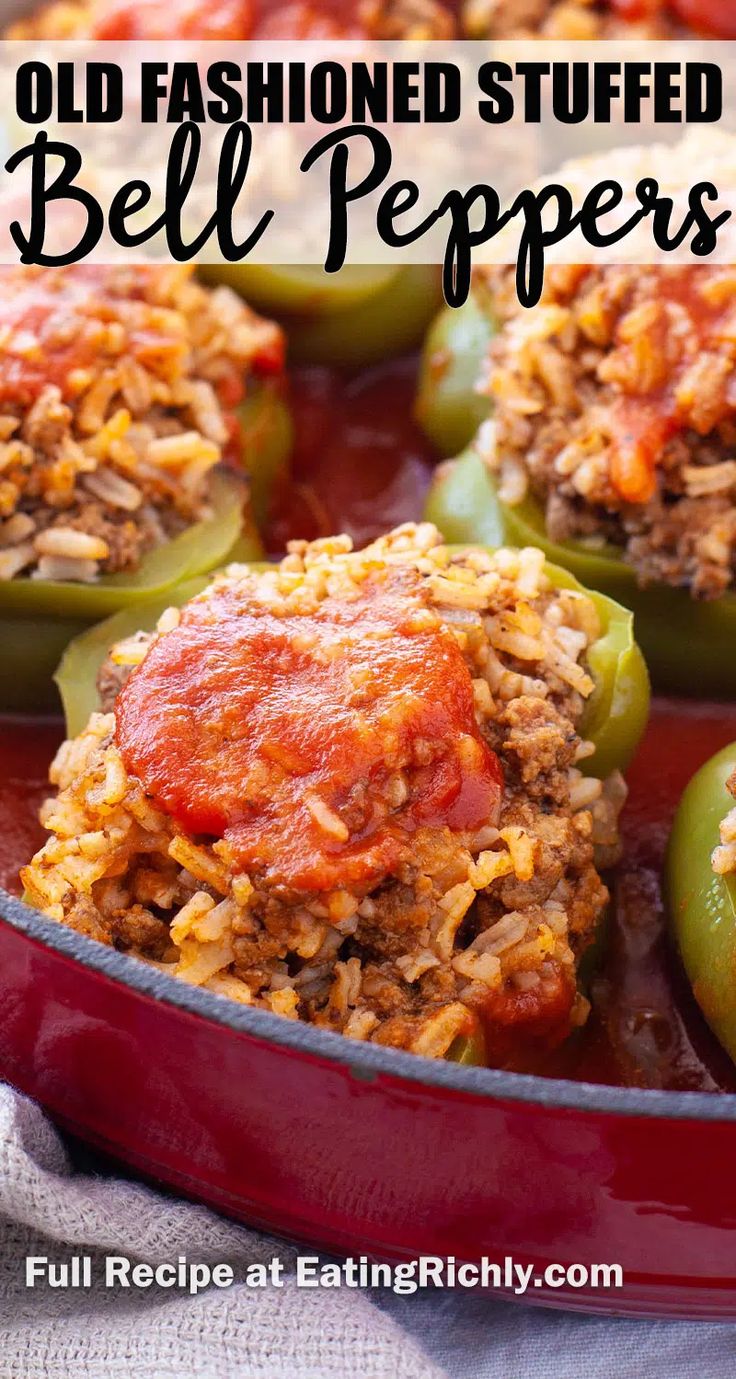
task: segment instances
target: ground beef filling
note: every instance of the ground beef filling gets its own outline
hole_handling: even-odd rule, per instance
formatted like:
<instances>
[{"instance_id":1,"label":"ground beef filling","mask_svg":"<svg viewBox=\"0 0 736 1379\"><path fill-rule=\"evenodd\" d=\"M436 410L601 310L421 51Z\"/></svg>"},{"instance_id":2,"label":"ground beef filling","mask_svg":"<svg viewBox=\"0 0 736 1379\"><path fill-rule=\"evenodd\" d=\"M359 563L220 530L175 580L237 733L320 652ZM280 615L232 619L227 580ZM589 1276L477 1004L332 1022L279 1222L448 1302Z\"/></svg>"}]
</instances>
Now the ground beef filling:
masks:
<instances>
[{"instance_id":1,"label":"ground beef filling","mask_svg":"<svg viewBox=\"0 0 736 1379\"><path fill-rule=\"evenodd\" d=\"M491 1063L520 1067L533 1050L550 1048L586 1017L587 1003L577 988L577 962L591 940L609 897L599 871L618 855L617 815L626 791L618 774L603 782L583 774L592 747L581 734L583 712L594 685L586 667L587 650L601 633L596 608L584 593L550 586L540 551L452 551L427 524L400 528L356 553L346 537L293 545L280 566L256 572L235 566L183 610L168 609L155 629L115 645L101 673L102 708L80 736L63 744L50 774L57 793L42 810L50 839L22 874L28 895L47 915L219 995L343 1033L431 1056L444 1057L460 1037L482 1038Z\"/></svg>"},{"instance_id":2,"label":"ground beef filling","mask_svg":"<svg viewBox=\"0 0 736 1379\"><path fill-rule=\"evenodd\" d=\"M327 596L311 611L271 610L258 601L258 579L225 588L190 606L175 629L158 639L116 703L117 743L127 770L141 781L147 793L191 833L224 837L240 869L292 892L325 892L341 886L365 892L410 859L418 829L476 830L498 821L502 781L498 760L482 738L474 713L471 675L455 639L427 606L417 573L390 569L363 583L350 600Z\"/></svg>"},{"instance_id":3,"label":"ground beef filling","mask_svg":"<svg viewBox=\"0 0 736 1379\"><path fill-rule=\"evenodd\" d=\"M643 583L655 581L688 586L698 597L716 597L732 586L736 570L736 274L730 267L550 267L541 304L523 318L507 271L490 275L504 323L489 360L488 387L496 402L488 459L499 474L502 498L514 504L530 490L544 505L548 533L556 540L610 541L621 547Z\"/></svg>"}]
</instances>

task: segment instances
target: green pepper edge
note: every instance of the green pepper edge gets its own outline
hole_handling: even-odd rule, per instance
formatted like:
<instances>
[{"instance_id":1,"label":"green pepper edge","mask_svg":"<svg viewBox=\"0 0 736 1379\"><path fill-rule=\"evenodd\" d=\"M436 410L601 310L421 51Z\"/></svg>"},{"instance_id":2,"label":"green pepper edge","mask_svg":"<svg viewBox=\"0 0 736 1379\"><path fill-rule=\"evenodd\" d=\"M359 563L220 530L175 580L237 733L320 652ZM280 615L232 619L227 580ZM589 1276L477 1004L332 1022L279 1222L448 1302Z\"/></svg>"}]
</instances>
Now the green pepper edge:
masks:
<instances>
[{"instance_id":1,"label":"green pepper edge","mask_svg":"<svg viewBox=\"0 0 736 1379\"><path fill-rule=\"evenodd\" d=\"M413 412L417 424L443 458L451 456L460 448L471 444L478 427L491 409L491 399L465 381L472 372L477 385L492 340L497 332L498 324L492 310L483 304L475 290L463 306L456 308L443 305L431 321L423 342ZM448 356L446 365L438 375L436 360L441 352ZM467 420L461 426L459 418L464 408ZM462 336L460 345L452 345L452 339ZM447 397L448 382L451 391Z\"/></svg>"},{"instance_id":2,"label":"green pepper edge","mask_svg":"<svg viewBox=\"0 0 736 1379\"><path fill-rule=\"evenodd\" d=\"M274 500L290 476L295 433L293 417L280 380L257 381L250 386L246 397L237 409L242 442L240 466L248 479L252 512L257 528L263 528L273 507Z\"/></svg>"},{"instance_id":3,"label":"green pepper edge","mask_svg":"<svg viewBox=\"0 0 736 1379\"><path fill-rule=\"evenodd\" d=\"M481 1025L478 1021L476 1026L471 1033L456 1036L444 1056L446 1060L468 1066L487 1066L487 1056L485 1039Z\"/></svg>"},{"instance_id":4,"label":"green pepper edge","mask_svg":"<svg viewBox=\"0 0 736 1379\"><path fill-rule=\"evenodd\" d=\"M18 617L47 615L91 621L145 598L151 597L226 562L233 550L244 541L252 559L263 553L255 529L243 519L241 495L245 492L241 476L223 469L213 474L212 489L213 515L188 527L177 536L146 554L135 573L103 576L93 584L18 578L0 582L0 616ZM171 567L172 559L177 563L171 574L162 576L159 570Z\"/></svg>"},{"instance_id":5,"label":"green pepper edge","mask_svg":"<svg viewBox=\"0 0 736 1379\"><path fill-rule=\"evenodd\" d=\"M668 841L664 873L669 927L696 1000L711 1030L736 1062L736 998L734 994L734 974L736 970L736 875L715 874L711 864L711 852L719 843L719 825L735 803L724 783L736 766L736 743L732 743L709 759L691 779L681 798Z\"/></svg>"},{"instance_id":6,"label":"green pepper edge","mask_svg":"<svg viewBox=\"0 0 736 1379\"><path fill-rule=\"evenodd\" d=\"M580 737L595 743L595 752L583 762L586 773L604 780L615 769L625 771L635 752L648 721L650 700L649 676L645 660L634 636L634 618L632 613L607 595L587 588L568 571L547 561L544 570L553 587L573 589L588 595L597 610L601 625L601 634L588 648L587 663L595 687L584 708L579 728ZM469 543L450 547L459 550Z\"/></svg>"},{"instance_id":7,"label":"green pepper edge","mask_svg":"<svg viewBox=\"0 0 736 1379\"><path fill-rule=\"evenodd\" d=\"M293 316L299 319L311 320L340 315L359 306L387 287L400 271L401 265L346 265L336 272L328 273L318 265L276 265L242 262L234 264L199 265L198 272L203 281L215 286L226 285L258 310L272 316Z\"/></svg>"}]
</instances>

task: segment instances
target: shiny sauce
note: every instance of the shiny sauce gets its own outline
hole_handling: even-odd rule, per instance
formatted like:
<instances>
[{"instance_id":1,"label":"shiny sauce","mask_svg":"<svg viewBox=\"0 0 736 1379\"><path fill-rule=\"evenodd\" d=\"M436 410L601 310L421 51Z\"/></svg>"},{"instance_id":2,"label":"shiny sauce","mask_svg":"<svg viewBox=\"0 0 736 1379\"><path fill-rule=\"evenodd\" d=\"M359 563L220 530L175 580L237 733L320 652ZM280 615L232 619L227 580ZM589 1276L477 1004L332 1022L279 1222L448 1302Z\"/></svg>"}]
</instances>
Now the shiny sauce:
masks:
<instances>
[{"instance_id":1,"label":"shiny sauce","mask_svg":"<svg viewBox=\"0 0 736 1379\"><path fill-rule=\"evenodd\" d=\"M117 741L127 769L142 781L147 792L188 832L223 837L240 869L265 875L272 883L308 893L370 887L411 857L414 837L422 826L474 831L498 819L503 784L500 764L477 728L471 683L456 638L429 616L414 572L397 569L367 579L353 598L328 594L314 606L265 606L255 582L222 587L186 608L178 627L158 639L116 702ZM399 779L405 797L398 807L391 790Z\"/></svg>"},{"instance_id":2,"label":"shiny sauce","mask_svg":"<svg viewBox=\"0 0 736 1379\"><path fill-rule=\"evenodd\" d=\"M3 353L3 368L0 377L0 405L30 406L49 384L56 386L65 398L72 398L89 384L89 369L98 369L100 355L109 355L108 331L112 328L125 340L125 350L151 372L168 374L176 368L188 349L173 314L150 299L150 274L145 267L108 268L100 265L82 265L73 270L39 269L20 274L16 269L0 271L0 341ZM222 398L225 405L235 405L244 395L242 371L231 368L223 382ZM280 332L264 332L264 347L277 354L272 372L283 360L283 344Z\"/></svg>"},{"instance_id":3,"label":"shiny sauce","mask_svg":"<svg viewBox=\"0 0 736 1379\"><path fill-rule=\"evenodd\" d=\"M690 266L665 268L656 275L657 300L646 305L644 321L637 305L623 313L616 335L614 349L601 361L600 376L622 392L611 405L609 419L612 439L610 469L612 485L624 500L634 503L647 503L656 492L656 470L666 443L680 430L691 429L705 436L722 420L733 417L733 396L726 388L716 402L704 407L702 384L692 382L691 368L708 354L712 355L712 368L717 372L724 358L730 366L734 357L734 295L732 282Z\"/></svg>"},{"instance_id":4,"label":"shiny sauce","mask_svg":"<svg viewBox=\"0 0 736 1379\"><path fill-rule=\"evenodd\" d=\"M591 982L592 1013L585 1027L530 1071L612 1084L679 1089L736 1090L736 1070L711 1036L683 978L667 939L660 870L670 824L682 790L699 766L722 747L736 739L736 706L657 699L643 743L628 775L630 794L623 821L627 859L611 882L614 897L605 954ZM271 527L274 548L290 534L310 535L348 528L361 541L400 521L413 519L421 506L431 471L431 455L409 419L414 362L402 360L347 380L320 368L297 371L293 389L299 439L296 485ZM59 723L0 718L0 883L17 893L19 869L44 840L36 813L45 795L48 764L62 735Z\"/></svg>"}]
</instances>

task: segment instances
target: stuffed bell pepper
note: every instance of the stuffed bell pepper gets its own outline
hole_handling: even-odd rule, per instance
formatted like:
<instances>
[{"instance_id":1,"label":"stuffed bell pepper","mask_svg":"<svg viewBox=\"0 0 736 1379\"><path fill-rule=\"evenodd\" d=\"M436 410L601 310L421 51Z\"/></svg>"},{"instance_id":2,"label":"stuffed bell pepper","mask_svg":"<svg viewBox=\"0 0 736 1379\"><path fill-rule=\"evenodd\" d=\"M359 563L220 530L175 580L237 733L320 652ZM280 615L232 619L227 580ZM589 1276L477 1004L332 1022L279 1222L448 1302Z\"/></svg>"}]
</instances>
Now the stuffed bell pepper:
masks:
<instances>
[{"instance_id":1,"label":"stuffed bell pepper","mask_svg":"<svg viewBox=\"0 0 736 1379\"><path fill-rule=\"evenodd\" d=\"M45 707L53 673L64 645L83 627L127 604L221 564L241 539L246 558L258 553L252 510L262 513L288 447L288 416L279 392L284 345L279 327L257 315L225 288L213 292L197 283L186 268L81 267L56 270L16 267L0 271L0 615L3 639L0 702L5 709ZM248 467L254 476L251 490L245 480Z\"/></svg>"},{"instance_id":2,"label":"stuffed bell pepper","mask_svg":"<svg viewBox=\"0 0 736 1379\"><path fill-rule=\"evenodd\" d=\"M449 539L541 545L550 560L571 570L584 584L605 591L635 611L637 633L656 684L688 693L736 694L736 661L730 651L736 631L736 350L736 273L731 267L549 267L540 306L528 311L519 306L510 270L494 270L475 292L492 289L492 307L501 324L486 359L484 387L493 413L469 449L438 474L427 513ZM479 398L470 389L468 405L477 408Z\"/></svg>"},{"instance_id":3,"label":"stuffed bell pepper","mask_svg":"<svg viewBox=\"0 0 736 1379\"><path fill-rule=\"evenodd\" d=\"M207 586L189 584L168 609L162 596L84 633L68 650L58 674L70 733L50 771L55 794L42 811L50 839L22 873L27 898L50 917L219 995L361 1039L432 1056L516 1066L534 1051L551 1049L584 1021L588 1007L577 981L578 962L596 935L609 898L601 873L618 858L618 817L626 792L622 775L647 718L648 680L627 611L549 566L538 549L447 548L432 525L401 527L358 552L347 537L293 543L280 566L231 566Z\"/></svg>"}]
</instances>

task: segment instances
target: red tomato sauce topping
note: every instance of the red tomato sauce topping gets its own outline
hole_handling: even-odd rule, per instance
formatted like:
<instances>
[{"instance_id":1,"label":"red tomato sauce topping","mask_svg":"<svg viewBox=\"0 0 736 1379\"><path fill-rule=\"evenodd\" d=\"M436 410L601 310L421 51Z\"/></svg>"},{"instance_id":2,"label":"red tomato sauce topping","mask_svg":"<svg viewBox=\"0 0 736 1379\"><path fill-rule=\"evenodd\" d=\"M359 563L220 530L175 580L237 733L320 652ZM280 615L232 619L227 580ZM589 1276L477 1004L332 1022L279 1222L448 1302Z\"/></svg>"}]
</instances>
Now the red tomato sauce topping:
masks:
<instances>
[{"instance_id":1,"label":"red tomato sauce topping","mask_svg":"<svg viewBox=\"0 0 736 1379\"><path fill-rule=\"evenodd\" d=\"M46 386L55 385L66 399L75 398L89 383L88 370L98 371L105 359L129 354L150 372L168 379L182 368L192 344L176 308L176 292L167 295L168 286L174 287L178 276L188 277L190 270L178 268L153 272L145 267L108 267L101 265L77 265L70 268L33 270L15 267L0 269L0 346L4 363L0 372L0 405L31 406ZM254 344L253 370L259 374L273 374L282 370L284 359L283 333L273 324L264 321ZM245 395L243 367L233 364L216 382L222 406L235 407ZM108 335L112 326L114 338L112 346Z\"/></svg>"},{"instance_id":2,"label":"red tomato sauce topping","mask_svg":"<svg viewBox=\"0 0 736 1379\"><path fill-rule=\"evenodd\" d=\"M83 265L70 270L45 269L36 273L13 269L0 270L0 340L4 364L0 373L0 401L30 406L46 385L56 385L66 397L74 392L74 373L98 365L109 325L114 322L124 323L126 348L146 366L160 369L168 357L175 360L186 350L186 343L172 330L172 317L163 309L145 302L148 281L146 268L118 270Z\"/></svg>"},{"instance_id":3,"label":"red tomato sauce topping","mask_svg":"<svg viewBox=\"0 0 736 1379\"><path fill-rule=\"evenodd\" d=\"M266 876L273 883L306 892L370 886L411 857L412 836L422 827L472 830L497 821L503 783L499 761L482 739L475 719L471 676L452 633L427 619L417 575L395 570L366 580L355 599L326 595L310 612L280 613L259 602L257 577L218 590L187 608L178 628L158 639L119 697L116 705L117 739L126 766L180 826L192 833L225 837L239 867Z\"/></svg>"},{"instance_id":4,"label":"red tomato sauce topping","mask_svg":"<svg viewBox=\"0 0 736 1379\"><path fill-rule=\"evenodd\" d=\"M716 403L704 407L702 389L685 379L692 366L709 354L716 369L726 360L732 366L736 353L734 330L735 295L733 285L713 270L690 266L649 271L648 292L656 275L656 300L651 300L644 320L636 303L623 305L614 348L601 364L600 375L622 391L619 399L608 410L613 442L610 465L611 481L625 502L646 503L653 497L656 487L655 473L665 445L679 431L690 429L705 436L722 421L735 415L736 399L731 388L723 389Z\"/></svg>"},{"instance_id":5,"label":"red tomato sauce topping","mask_svg":"<svg viewBox=\"0 0 736 1379\"><path fill-rule=\"evenodd\" d=\"M93 10L92 37L96 39L126 41L161 39L246 40L252 35L254 9L253 0L178 0L172 5L171 0L97 0Z\"/></svg>"}]
</instances>

